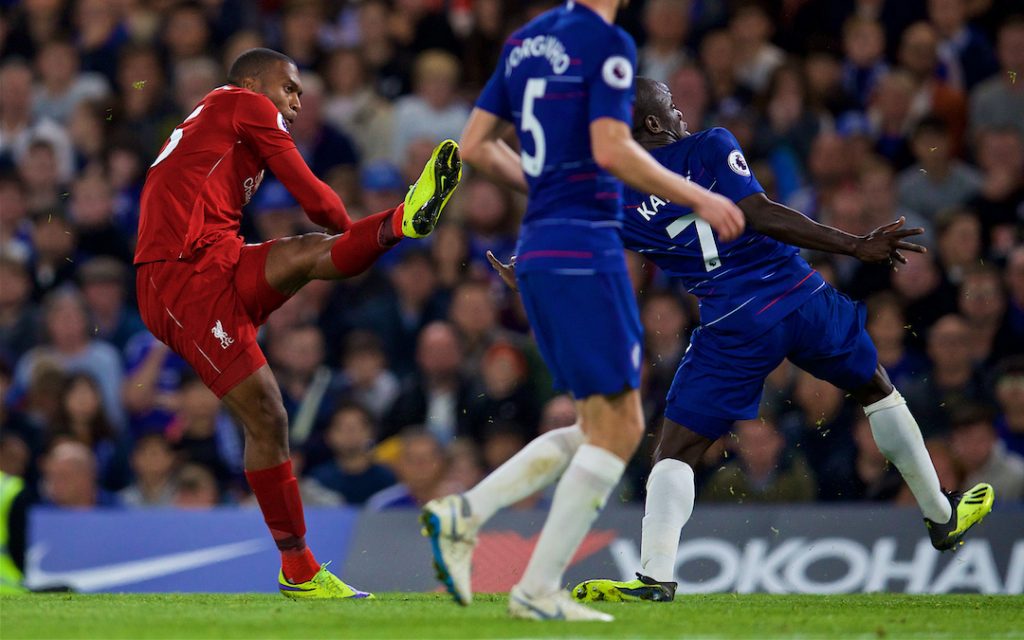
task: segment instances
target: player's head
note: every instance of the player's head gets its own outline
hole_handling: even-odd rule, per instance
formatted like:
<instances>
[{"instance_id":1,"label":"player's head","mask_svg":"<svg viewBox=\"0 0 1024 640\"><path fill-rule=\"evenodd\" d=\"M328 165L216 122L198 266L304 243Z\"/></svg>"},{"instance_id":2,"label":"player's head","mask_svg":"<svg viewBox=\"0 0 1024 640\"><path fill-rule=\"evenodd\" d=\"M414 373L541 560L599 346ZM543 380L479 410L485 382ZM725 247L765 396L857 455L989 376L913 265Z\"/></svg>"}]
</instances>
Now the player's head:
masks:
<instances>
[{"instance_id":1,"label":"player's head","mask_svg":"<svg viewBox=\"0 0 1024 640\"><path fill-rule=\"evenodd\" d=\"M267 96L275 105L289 123L293 122L301 108L299 97L302 93L302 86L297 68L293 60L280 52L265 48L254 48L246 51L239 56L231 66L228 76L229 83Z\"/></svg>"},{"instance_id":2,"label":"player's head","mask_svg":"<svg viewBox=\"0 0 1024 640\"><path fill-rule=\"evenodd\" d=\"M662 145L678 139L688 134L681 112L675 107L671 92L665 84L643 77L637 77L635 83L635 101L632 132L634 139L648 147Z\"/></svg>"}]
</instances>

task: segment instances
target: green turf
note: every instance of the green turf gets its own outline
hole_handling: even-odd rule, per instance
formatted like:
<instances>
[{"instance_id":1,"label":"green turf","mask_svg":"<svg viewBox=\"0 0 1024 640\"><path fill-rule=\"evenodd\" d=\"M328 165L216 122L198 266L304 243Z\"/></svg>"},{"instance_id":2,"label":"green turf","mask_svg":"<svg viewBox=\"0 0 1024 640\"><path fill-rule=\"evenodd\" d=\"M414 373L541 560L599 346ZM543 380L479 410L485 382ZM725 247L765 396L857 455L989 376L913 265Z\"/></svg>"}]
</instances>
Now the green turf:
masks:
<instances>
[{"instance_id":1,"label":"green turf","mask_svg":"<svg viewBox=\"0 0 1024 640\"><path fill-rule=\"evenodd\" d=\"M855 595L851 596L687 595L670 604L602 604L597 607L616 615L614 624L520 621L507 618L503 596L482 595L465 610L438 594L384 594L374 601L291 602L274 595L89 595L37 594L0 598L0 639L24 638L218 638L321 640L327 638L745 638L1009 638L1024 638L1024 597L1002 596Z\"/></svg>"}]
</instances>

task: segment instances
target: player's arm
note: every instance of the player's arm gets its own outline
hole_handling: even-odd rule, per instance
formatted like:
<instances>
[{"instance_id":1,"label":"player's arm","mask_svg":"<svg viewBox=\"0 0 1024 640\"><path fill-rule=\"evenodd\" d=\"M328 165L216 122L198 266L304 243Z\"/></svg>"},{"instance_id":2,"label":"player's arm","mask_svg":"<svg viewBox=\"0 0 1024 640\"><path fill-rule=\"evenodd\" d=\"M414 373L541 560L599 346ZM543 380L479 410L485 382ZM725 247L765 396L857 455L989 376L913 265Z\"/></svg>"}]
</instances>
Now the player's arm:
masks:
<instances>
[{"instance_id":1,"label":"player's arm","mask_svg":"<svg viewBox=\"0 0 1024 640\"><path fill-rule=\"evenodd\" d=\"M473 109L460 139L460 150L463 160L497 183L524 193L529 189L522 170L519 155L503 140L504 136L512 125L493 113L477 107Z\"/></svg>"},{"instance_id":2,"label":"player's arm","mask_svg":"<svg viewBox=\"0 0 1024 640\"><path fill-rule=\"evenodd\" d=\"M296 148L292 148L267 158L267 165L280 182L284 185L300 205L310 220L315 224L336 233L347 231L352 224L345 207L337 193L314 175Z\"/></svg>"},{"instance_id":3,"label":"player's arm","mask_svg":"<svg viewBox=\"0 0 1024 640\"><path fill-rule=\"evenodd\" d=\"M854 235L833 227L817 223L801 213L771 200L762 193L756 193L743 199L738 203L751 227L760 233L785 243L802 248L852 256L864 262L883 262L890 260L907 263L900 250L925 253L926 247L906 241L907 237L924 233L922 228L903 228L905 221L904 217L880 227L865 236Z\"/></svg>"},{"instance_id":4,"label":"player's arm","mask_svg":"<svg viewBox=\"0 0 1024 640\"><path fill-rule=\"evenodd\" d=\"M335 232L343 232L352 225L347 211L336 193L313 174L297 149L281 114L269 99L264 96L243 93L238 96L235 106L233 125L240 138L254 150L298 202L313 223Z\"/></svg>"},{"instance_id":5,"label":"player's arm","mask_svg":"<svg viewBox=\"0 0 1024 640\"><path fill-rule=\"evenodd\" d=\"M691 208L698 216L707 221L723 240L733 240L743 232L745 222L741 211L729 200L688 181L661 165L632 138L628 125L624 121L609 117L602 117L591 121L590 128L592 151L595 163L633 188Z\"/></svg>"}]
</instances>

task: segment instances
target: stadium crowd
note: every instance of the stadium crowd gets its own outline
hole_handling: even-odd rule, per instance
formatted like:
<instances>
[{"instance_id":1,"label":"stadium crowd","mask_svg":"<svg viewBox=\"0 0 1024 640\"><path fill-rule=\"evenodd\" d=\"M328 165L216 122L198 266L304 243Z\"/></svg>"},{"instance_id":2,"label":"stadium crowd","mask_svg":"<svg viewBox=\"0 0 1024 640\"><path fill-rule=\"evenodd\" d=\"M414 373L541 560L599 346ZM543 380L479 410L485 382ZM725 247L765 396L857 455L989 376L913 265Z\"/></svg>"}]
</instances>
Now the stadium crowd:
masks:
<instances>
[{"instance_id":1,"label":"stadium crowd","mask_svg":"<svg viewBox=\"0 0 1024 640\"><path fill-rule=\"evenodd\" d=\"M0 0L0 471L26 478L37 502L64 507L173 505L195 507L247 502L239 429L189 367L145 330L134 305L132 255L144 174L169 134L208 91L224 83L226 66L248 47L269 46L292 56L303 73L302 111L291 132L305 160L339 193L354 218L398 203L437 141L458 135L508 33L552 3L499 0L212 0ZM860 234L901 216L924 229L929 252L896 269L861 264L846 256L808 255L826 279L867 304L868 322L881 359L919 421L943 485L952 489L988 480L1002 504L1024 501L1024 22L1018 2L995 0L634 0L621 19L638 40L640 74L668 83L691 131L719 125L735 133L768 195L826 223ZM574 422L573 401L556 393L527 332L522 306L486 263L485 252L511 257L523 200L470 175L429 242L404 241L367 274L337 283L311 283L271 317L260 338L281 385L306 505L353 504L375 509L411 506L470 486L540 432ZM839 390L785 364L770 377L760 420L738 423L733 437L710 453L698 482L701 499L727 502L864 500L912 503L911 495L874 445L865 415ZM670 382L698 319L696 301L635 254L629 260L647 337L642 396L653 435ZM242 232L250 243L314 229L294 200L269 174L248 208ZM648 463L643 450L632 463L621 497L640 500Z\"/></svg>"}]
</instances>

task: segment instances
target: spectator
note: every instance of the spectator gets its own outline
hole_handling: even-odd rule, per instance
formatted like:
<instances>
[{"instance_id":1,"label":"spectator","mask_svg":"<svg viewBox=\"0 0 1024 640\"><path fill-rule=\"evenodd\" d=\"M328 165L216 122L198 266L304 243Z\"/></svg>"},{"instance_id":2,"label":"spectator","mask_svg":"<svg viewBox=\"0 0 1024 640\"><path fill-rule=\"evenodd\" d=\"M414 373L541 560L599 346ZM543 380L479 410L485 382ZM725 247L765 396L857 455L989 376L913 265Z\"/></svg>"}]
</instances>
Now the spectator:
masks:
<instances>
[{"instance_id":1,"label":"spectator","mask_svg":"<svg viewBox=\"0 0 1024 640\"><path fill-rule=\"evenodd\" d=\"M498 324L498 310L496 301L489 282L468 280L459 284L453 292L449 313L449 319L458 333L462 347L462 373L468 378L474 378L481 374L483 356L493 345L500 341L511 342L514 338L508 335Z\"/></svg>"},{"instance_id":2,"label":"spectator","mask_svg":"<svg viewBox=\"0 0 1024 640\"><path fill-rule=\"evenodd\" d=\"M166 14L163 27L162 40L172 66L176 66L181 62L198 57L209 50L211 35L211 29L201 4L195 1L177 2L169 8Z\"/></svg>"},{"instance_id":3,"label":"spectator","mask_svg":"<svg viewBox=\"0 0 1024 640\"><path fill-rule=\"evenodd\" d=\"M176 459L173 451L163 435L155 433L149 433L136 440L130 459L134 482L118 493L119 500L125 507L160 507L172 504L176 491L175 474Z\"/></svg>"},{"instance_id":4,"label":"spectator","mask_svg":"<svg viewBox=\"0 0 1024 640\"><path fill-rule=\"evenodd\" d=\"M394 291L393 295L379 296L365 303L356 313L354 323L356 327L374 332L378 335L388 351L388 359L394 372L401 377L414 372L417 337L426 325L445 316L445 301L437 288L437 279L429 255L417 250L404 252L390 274L390 281Z\"/></svg>"},{"instance_id":5,"label":"spectator","mask_svg":"<svg viewBox=\"0 0 1024 640\"><path fill-rule=\"evenodd\" d=\"M1008 253L1005 274L1005 282L1008 293L1008 321L1010 328L1014 335L1019 336L1024 335L1024 245L1018 245Z\"/></svg>"},{"instance_id":6,"label":"spectator","mask_svg":"<svg viewBox=\"0 0 1024 640\"><path fill-rule=\"evenodd\" d=\"M677 295L667 291L659 292L655 291L646 295L641 312L641 321L644 328L645 349L644 354L651 368L651 372L648 378L649 394L658 397L664 397L667 393L688 344L689 330L689 320L682 302Z\"/></svg>"},{"instance_id":7,"label":"spectator","mask_svg":"<svg viewBox=\"0 0 1024 640\"><path fill-rule=\"evenodd\" d=\"M62 127L53 120L33 112L32 105L33 96L31 67L22 59L6 59L0 66L0 159L21 165L34 142L46 142L50 147L57 176L66 180L71 169L71 150Z\"/></svg>"},{"instance_id":8,"label":"spectator","mask_svg":"<svg viewBox=\"0 0 1024 640\"><path fill-rule=\"evenodd\" d=\"M972 354L974 361L980 364L992 364L995 359L1008 355L1024 352L1024 346L1018 337L1012 334L1008 325L1006 298L1000 273L991 266L975 265L966 271L960 288L958 300L960 312L971 326L972 346ZM1003 347L998 351L994 351L997 344Z\"/></svg>"},{"instance_id":9,"label":"spectator","mask_svg":"<svg viewBox=\"0 0 1024 640\"><path fill-rule=\"evenodd\" d=\"M729 30L735 50L735 72L738 82L753 93L758 93L764 90L776 68L784 62L784 52L771 42L774 28L770 17L761 5L754 2L740 4L729 22Z\"/></svg>"},{"instance_id":10,"label":"spectator","mask_svg":"<svg viewBox=\"0 0 1024 640\"><path fill-rule=\"evenodd\" d=\"M201 464L190 463L184 465L178 475L172 503L176 508L201 510L210 509L221 503L220 491L214 473L208 468Z\"/></svg>"},{"instance_id":11,"label":"spectator","mask_svg":"<svg viewBox=\"0 0 1024 640\"><path fill-rule=\"evenodd\" d=\"M119 50L127 38L127 32L120 20L118 8L106 0L80 0L75 7L75 25L78 31L78 46L82 54L82 66L83 70L101 73L112 83L115 78Z\"/></svg>"},{"instance_id":12,"label":"spectator","mask_svg":"<svg viewBox=\"0 0 1024 640\"><path fill-rule=\"evenodd\" d=\"M85 508L118 506L116 496L100 488L97 483L96 461L92 453L86 445L73 441L63 441L55 445L45 457L42 466L41 493L44 504L62 508Z\"/></svg>"},{"instance_id":13,"label":"spectator","mask_svg":"<svg viewBox=\"0 0 1024 640\"><path fill-rule=\"evenodd\" d=\"M178 60L174 68L174 98L178 113L182 119L188 116L208 93L223 83L223 71L219 64L209 57L198 55Z\"/></svg>"},{"instance_id":14,"label":"spectator","mask_svg":"<svg viewBox=\"0 0 1024 640\"><path fill-rule=\"evenodd\" d=\"M891 281L892 289L902 300L909 333L908 340L911 345L923 350L927 333L930 327L942 316L956 311L955 296L955 288L944 279L931 254L915 256L897 270L891 271Z\"/></svg>"},{"instance_id":15,"label":"spectator","mask_svg":"<svg viewBox=\"0 0 1024 640\"><path fill-rule=\"evenodd\" d=\"M526 425L522 434L528 441L535 436L534 427L539 421L540 409L532 389L528 384L528 371L527 362L523 352L511 343L498 341L492 344L484 354L480 372L476 377L478 381L470 395L466 408L467 420L477 441L482 442L489 426L499 423Z\"/></svg>"},{"instance_id":16,"label":"spectator","mask_svg":"<svg viewBox=\"0 0 1024 640\"><path fill-rule=\"evenodd\" d=\"M394 469L400 483L374 494L367 502L365 507L370 511L375 512L398 508L420 508L431 500L441 495L446 468L446 463L442 445L434 435L422 428L414 427L404 430L400 437L400 452Z\"/></svg>"},{"instance_id":17,"label":"spectator","mask_svg":"<svg viewBox=\"0 0 1024 640\"><path fill-rule=\"evenodd\" d=\"M63 210L67 196L65 180L66 171L62 171L56 145L50 139L41 136L32 138L28 143L25 150L18 160L18 172L27 189L27 202L30 213L35 215Z\"/></svg>"},{"instance_id":18,"label":"spectator","mask_svg":"<svg viewBox=\"0 0 1024 640\"><path fill-rule=\"evenodd\" d=\"M446 451L448 461L447 468L443 482L444 488L441 494L463 493L476 485L484 476L485 470L481 462L481 456L474 442L467 439L457 439L450 444Z\"/></svg>"},{"instance_id":19,"label":"spectator","mask_svg":"<svg viewBox=\"0 0 1024 640\"><path fill-rule=\"evenodd\" d=\"M734 37L728 29L709 31L701 40L699 52L700 62L709 81L712 107L711 119L714 120L717 115L737 112L751 102L752 92L747 88L740 85L736 71L738 67L736 47L734 45Z\"/></svg>"},{"instance_id":20,"label":"spectator","mask_svg":"<svg viewBox=\"0 0 1024 640\"><path fill-rule=\"evenodd\" d=\"M268 346L268 354L274 365L276 375L281 391L283 403L288 415L292 438L297 442L302 443L316 427L324 425L333 411L334 399L340 389L340 381L325 363L325 346L322 334L315 325L301 324L272 334Z\"/></svg>"},{"instance_id":21,"label":"spectator","mask_svg":"<svg viewBox=\"0 0 1024 640\"><path fill-rule=\"evenodd\" d=\"M113 258L105 257L97 257L83 264L79 271L79 277L82 293L94 324L94 335L116 347L119 351L123 351L130 339L144 328L138 313L127 305L126 297L127 271L124 265Z\"/></svg>"},{"instance_id":22,"label":"spectator","mask_svg":"<svg viewBox=\"0 0 1024 640\"><path fill-rule=\"evenodd\" d=\"M684 45L688 34L691 8L689 0L648 0L643 7L643 23L647 38L644 44L637 52L639 75L667 84L669 78L689 59Z\"/></svg>"},{"instance_id":23,"label":"spectator","mask_svg":"<svg viewBox=\"0 0 1024 640\"><path fill-rule=\"evenodd\" d=\"M846 93L853 98L856 105L863 110L868 104L869 98L879 80L887 72L888 67L884 60L885 45L884 32L880 23L872 19L855 16L848 19L843 26L843 49L845 57L843 65L843 87Z\"/></svg>"},{"instance_id":24,"label":"spectator","mask_svg":"<svg viewBox=\"0 0 1024 640\"><path fill-rule=\"evenodd\" d=\"M387 367L387 360L382 343L375 334L365 331L353 331L347 335L342 362L342 374L344 382L344 395L367 410L375 422L380 421L390 409L398 395L400 386L396 376Z\"/></svg>"},{"instance_id":25,"label":"spectator","mask_svg":"<svg viewBox=\"0 0 1024 640\"><path fill-rule=\"evenodd\" d=\"M937 237L938 253L937 257L946 281L954 285L962 284L965 272L978 265L982 250L982 229L980 220L974 212L966 208L954 207L943 211L935 219Z\"/></svg>"},{"instance_id":26,"label":"spectator","mask_svg":"<svg viewBox=\"0 0 1024 640\"><path fill-rule=\"evenodd\" d=\"M13 171L0 172L0 253L4 258L14 260L22 264L29 260L31 252L31 223L28 218L27 195L25 185Z\"/></svg>"},{"instance_id":27,"label":"spectator","mask_svg":"<svg viewBox=\"0 0 1024 640\"><path fill-rule=\"evenodd\" d=\"M953 86L968 91L997 71L998 67L991 45L981 31L967 22L967 2L963 0L928 0L928 15L940 38L939 49L939 57L946 66Z\"/></svg>"},{"instance_id":28,"label":"spectator","mask_svg":"<svg viewBox=\"0 0 1024 640\"><path fill-rule=\"evenodd\" d=\"M710 126L709 115L711 104L711 97L708 79L699 65L695 63L688 63L680 66L670 77L667 83L673 96L676 106L685 117L687 124L687 129L691 131L700 131Z\"/></svg>"},{"instance_id":29,"label":"spectator","mask_svg":"<svg viewBox=\"0 0 1024 640\"><path fill-rule=\"evenodd\" d=\"M891 292L882 292L867 300L867 328L878 352L878 361L885 369L895 388L902 388L905 382L915 377L921 376L927 369L927 362L922 355L906 347L907 323L899 297Z\"/></svg>"},{"instance_id":30,"label":"spectator","mask_svg":"<svg viewBox=\"0 0 1024 640\"><path fill-rule=\"evenodd\" d=\"M391 12L389 4L386 0L367 0L359 4L358 13L358 31L361 37L360 52L375 77L377 91L388 100L393 100L408 91L411 62L411 54L405 49L396 47L391 35Z\"/></svg>"},{"instance_id":31,"label":"spectator","mask_svg":"<svg viewBox=\"0 0 1024 640\"><path fill-rule=\"evenodd\" d=\"M868 116L876 139L875 150L898 169L903 170L913 162L914 157L911 153L909 137L912 129L913 119L912 109L916 86L913 76L904 71L896 70L888 73L879 79L871 98L868 110Z\"/></svg>"},{"instance_id":32,"label":"spectator","mask_svg":"<svg viewBox=\"0 0 1024 640\"><path fill-rule=\"evenodd\" d=\"M916 163L902 172L897 180L898 203L933 221L936 213L948 207L966 203L979 192L982 182L982 175L975 169L953 157L953 144L948 127L942 120L932 117L923 120L914 130L911 146Z\"/></svg>"},{"instance_id":33,"label":"spectator","mask_svg":"<svg viewBox=\"0 0 1024 640\"><path fill-rule=\"evenodd\" d=\"M61 123L66 123L79 103L85 100L101 100L107 97L110 91L107 81L102 75L95 73L81 73L78 51L70 40L62 38L55 38L46 42L36 59L38 72L40 77L40 84L33 93L33 113L35 118L48 118Z\"/></svg>"},{"instance_id":34,"label":"spectator","mask_svg":"<svg viewBox=\"0 0 1024 640\"><path fill-rule=\"evenodd\" d=\"M1024 138L1024 118L1019 114L1024 113L1024 84L1018 76L1024 72L1024 16L1019 15L1009 19L1000 26L998 33L998 55L1001 67L998 73L980 83L970 93L969 123L973 134L985 128L1002 127L1016 128L1020 135Z\"/></svg>"},{"instance_id":35,"label":"spectator","mask_svg":"<svg viewBox=\"0 0 1024 640\"><path fill-rule=\"evenodd\" d=\"M970 324L960 315L951 314L942 317L933 325L927 335L927 354L931 363L931 370L922 376L910 381L902 391L924 435L928 437L945 435L950 429L948 411L960 404L982 400L985 394L983 385L977 371L972 352L972 340Z\"/></svg>"},{"instance_id":36,"label":"spectator","mask_svg":"<svg viewBox=\"0 0 1024 640\"><path fill-rule=\"evenodd\" d=\"M432 145L446 138L458 139L469 115L469 108L459 98L456 90L460 71L459 60L449 53L432 50L422 53L417 57L414 70L414 93L397 101L395 109L392 159L397 163L404 162L409 147L414 140L428 139Z\"/></svg>"},{"instance_id":37,"label":"spectator","mask_svg":"<svg viewBox=\"0 0 1024 640\"><path fill-rule=\"evenodd\" d=\"M108 115L116 131L135 140L146 157L155 158L166 140L168 133L182 121L167 96L167 82L157 51L146 44L131 44L123 46L118 54L117 73L117 87L120 96L119 109Z\"/></svg>"},{"instance_id":38,"label":"spectator","mask_svg":"<svg viewBox=\"0 0 1024 640\"><path fill-rule=\"evenodd\" d=\"M184 462L196 463L211 471L221 487L238 478L241 472L242 450L241 437L232 421L222 413L220 400L194 374L182 381L179 406L174 420L168 428L168 438Z\"/></svg>"},{"instance_id":39,"label":"spectator","mask_svg":"<svg viewBox=\"0 0 1024 640\"><path fill-rule=\"evenodd\" d=\"M15 386L26 389L36 365L45 360L53 361L63 370L70 373L81 372L91 375L98 384L110 419L116 430L120 430L125 422L120 396L123 371L119 354L113 347L102 341L90 338L88 311L83 298L78 291L69 288L52 292L44 302L44 321L48 339L46 343L27 352L18 363L15 373Z\"/></svg>"},{"instance_id":40,"label":"spectator","mask_svg":"<svg viewBox=\"0 0 1024 640\"><path fill-rule=\"evenodd\" d=\"M860 409L847 400L843 391L805 371L799 371L796 376L792 397L794 410L782 415L778 423L789 444L797 446L811 468L817 481L817 496L823 500L840 500L845 487L849 486L850 462L856 454L852 431L855 416L861 413Z\"/></svg>"},{"instance_id":41,"label":"spectator","mask_svg":"<svg viewBox=\"0 0 1024 640\"><path fill-rule=\"evenodd\" d=\"M124 487L128 481L127 464L125 452L117 438L108 416L108 410L103 401L97 382L89 374L77 373L67 378L60 396L60 403L56 418L49 426L48 433L50 442L65 440L77 441L89 447L94 455L99 484L106 489L116 490Z\"/></svg>"},{"instance_id":42,"label":"spectator","mask_svg":"<svg viewBox=\"0 0 1024 640\"><path fill-rule=\"evenodd\" d=\"M570 426L577 422L577 416L575 403L570 395L562 395L554 396L543 406L538 431L541 434L558 428Z\"/></svg>"},{"instance_id":43,"label":"spectator","mask_svg":"<svg viewBox=\"0 0 1024 640\"><path fill-rule=\"evenodd\" d=\"M979 194L970 202L970 206L978 212L983 226L983 242L994 256L1005 256L1015 246L1024 242L1024 210L1020 210L1020 203L1024 201L1024 134L1011 127L981 130L976 137L977 161L984 174Z\"/></svg>"},{"instance_id":44,"label":"spectator","mask_svg":"<svg viewBox=\"0 0 1024 640\"><path fill-rule=\"evenodd\" d=\"M969 487L978 482L987 482L993 486L997 500L1003 503L1011 503L1024 499L1024 456L1007 450L1005 443L1000 440L993 425L992 411L988 406L966 405L954 411L951 417L952 432L950 438L952 452L964 471L964 486Z\"/></svg>"},{"instance_id":45,"label":"spectator","mask_svg":"<svg viewBox=\"0 0 1024 640\"><path fill-rule=\"evenodd\" d=\"M814 499L816 488L813 474L801 454L785 455L785 440L771 420L754 419L737 422L734 431L737 437L736 458L714 473L701 491L701 499L706 501L751 503L796 502L808 502Z\"/></svg>"},{"instance_id":46,"label":"spectator","mask_svg":"<svg viewBox=\"0 0 1024 640\"><path fill-rule=\"evenodd\" d=\"M323 109L325 121L352 138L364 163L387 160L391 155L390 137L393 127L393 111L391 105L379 95L370 82L365 63L356 49L338 49L330 54L325 76L330 92L325 100ZM370 211L382 210L378 208Z\"/></svg>"},{"instance_id":47,"label":"spectator","mask_svg":"<svg viewBox=\"0 0 1024 640\"><path fill-rule=\"evenodd\" d=\"M903 33L899 51L899 61L902 68L909 72L918 87L911 108L911 121L915 124L928 115L933 115L944 121L950 132L954 155L960 155L962 149L966 127L967 104L965 94L952 86L946 81L938 60L938 35L929 23L922 21L909 26Z\"/></svg>"},{"instance_id":48,"label":"spectator","mask_svg":"<svg viewBox=\"0 0 1024 640\"><path fill-rule=\"evenodd\" d=\"M22 263L5 253L0 251L0 360L10 363L17 362L19 358L34 347L37 341L38 325L38 313L30 301L32 286L27 271Z\"/></svg>"},{"instance_id":49,"label":"spectator","mask_svg":"<svg viewBox=\"0 0 1024 640\"><path fill-rule=\"evenodd\" d=\"M994 424L999 436L1009 451L1024 457L1024 357L1018 355L1007 358L998 365L995 381L995 393L1001 413L995 420Z\"/></svg>"},{"instance_id":50,"label":"spectator","mask_svg":"<svg viewBox=\"0 0 1024 640\"><path fill-rule=\"evenodd\" d=\"M183 379L190 375L191 369L181 358L146 330L132 337L125 346L124 355L126 373L123 388L123 399L129 420L130 431L135 437L153 432L164 434L173 421L179 398L178 393Z\"/></svg>"},{"instance_id":51,"label":"spectator","mask_svg":"<svg viewBox=\"0 0 1024 640\"><path fill-rule=\"evenodd\" d=\"M472 3L472 29L464 40L464 52L462 56L464 68L465 83L471 95L476 95L483 87L497 66L508 30L507 20L511 3L504 0L477 0Z\"/></svg>"},{"instance_id":52,"label":"spectator","mask_svg":"<svg viewBox=\"0 0 1024 640\"><path fill-rule=\"evenodd\" d=\"M420 334L416 350L416 357L419 370L418 375L407 379L386 420L385 436L389 437L409 425L422 424L428 433L442 444L447 444L458 435L471 435L471 426L468 422L466 410L471 391L469 382L461 373L463 366L463 348L453 326L445 322L435 322L426 326Z\"/></svg>"},{"instance_id":53,"label":"spectator","mask_svg":"<svg viewBox=\"0 0 1024 640\"><path fill-rule=\"evenodd\" d=\"M821 127L820 118L810 109L805 77L801 65L786 62L774 71L759 106L765 115L760 118L755 139L755 149L758 154L766 156L778 167L783 161L798 166L801 160L809 155L813 141ZM786 158L779 158L780 154L786 154Z\"/></svg>"},{"instance_id":54,"label":"spectator","mask_svg":"<svg viewBox=\"0 0 1024 640\"><path fill-rule=\"evenodd\" d=\"M337 409L331 419L325 434L326 443L333 457L331 461L318 466L310 471L309 475L324 487L341 495L347 504L361 506L373 495L396 484L397 480L390 469L374 462L372 451L376 430L374 418L366 409L357 404L344 404Z\"/></svg>"},{"instance_id":55,"label":"spectator","mask_svg":"<svg viewBox=\"0 0 1024 640\"><path fill-rule=\"evenodd\" d=\"M314 172L319 175L325 175L333 169L340 166L354 166L359 160L353 143L346 135L329 124L325 117L324 110L325 91L323 82L318 76L304 72L301 77L303 89L302 102L302 117L296 119L289 129L298 149Z\"/></svg>"},{"instance_id":56,"label":"spectator","mask_svg":"<svg viewBox=\"0 0 1024 640\"><path fill-rule=\"evenodd\" d=\"M840 499L849 500L864 500L878 502L887 502L895 499L903 486L903 482L899 473L880 452L872 434L870 424L866 416L859 415L853 425L853 436L856 447L856 455L853 461L853 469L849 476L852 480L850 487L840 495Z\"/></svg>"},{"instance_id":57,"label":"spectator","mask_svg":"<svg viewBox=\"0 0 1024 640\"><path fill-rule=\"evenodd\" d=\"M500 188L493 182L485 179L473 179L460 186L460 194L463 198L464 222L468 236L468 259L474 272L491 272L485 254L489 251L505 260L515 253L518 222L518 212L508 191Z\"/></svg>"}]
</instances>

